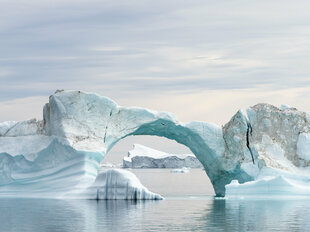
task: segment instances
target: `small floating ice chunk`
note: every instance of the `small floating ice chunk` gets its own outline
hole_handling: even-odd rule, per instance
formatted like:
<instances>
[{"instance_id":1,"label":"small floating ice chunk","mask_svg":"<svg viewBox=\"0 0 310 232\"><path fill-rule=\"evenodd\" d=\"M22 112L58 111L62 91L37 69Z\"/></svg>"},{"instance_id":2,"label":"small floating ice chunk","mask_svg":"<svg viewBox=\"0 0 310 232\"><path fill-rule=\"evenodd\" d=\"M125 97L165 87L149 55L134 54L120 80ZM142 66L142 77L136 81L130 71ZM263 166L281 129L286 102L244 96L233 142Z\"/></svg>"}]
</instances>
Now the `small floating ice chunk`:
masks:
<instances>
[{"instance_id":1,"label":"small floating ice chunk","mask_svg":"<svg viewBox=\"0 0 310 232\"><path fill-rule=\"evenodd\" d=\"M106 163L101 163L100 166L102 168L121 168L122 166L122 164L118 164Z\"/></svg>"},{"instance_id":2,"label":"small floating ice chunk","mask_svg":"<svg viewBox=\"0 0 310 232\"><path fill-rule=\"evenodd\" d=\"M171 173L187 173L191 170L189 168L185 167L178 169L173 169L172 168Z\"/></svg>"}]
</instances>

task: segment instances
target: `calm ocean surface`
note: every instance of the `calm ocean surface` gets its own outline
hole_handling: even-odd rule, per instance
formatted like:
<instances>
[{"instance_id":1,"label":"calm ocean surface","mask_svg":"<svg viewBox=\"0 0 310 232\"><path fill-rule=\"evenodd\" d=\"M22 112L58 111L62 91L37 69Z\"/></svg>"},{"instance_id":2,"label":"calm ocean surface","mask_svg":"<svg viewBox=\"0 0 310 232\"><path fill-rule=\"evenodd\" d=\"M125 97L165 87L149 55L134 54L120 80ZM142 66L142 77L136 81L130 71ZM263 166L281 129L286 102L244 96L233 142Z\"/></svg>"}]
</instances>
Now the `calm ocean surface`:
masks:
<instances>
[{"instance_id":1,"label":"calm ocean surface","mask_svg":"<svg viewBox=\"0 0 310 232\"><path fill-rule=\"evenodd\" d=\"M189 173L171 174L167 171L153 170L138 170L138 176L145 182L150 181L151 176L156 176L147 187L153 191L152 186L158 190L166 188L166 192L159 192L167 198L162 201L121 201L63 200L37 199L0 199L0 231L8 232L12 231L33 232L56 231L68 231L72 232L81 231L230 231L310 231L310 200L292 199L270 199L266 200L258 199L215 199L211 196L203 195L207 187L202 185L201 192L199 192L199 186L195 186L200 182L193 179L191 196L189 179L205 178L203 172L199 170L193 170ZM176 181L172 179L183 179L185 184ZM175 188L173 182L180 187Z\"/></svg>"}]
</instances>

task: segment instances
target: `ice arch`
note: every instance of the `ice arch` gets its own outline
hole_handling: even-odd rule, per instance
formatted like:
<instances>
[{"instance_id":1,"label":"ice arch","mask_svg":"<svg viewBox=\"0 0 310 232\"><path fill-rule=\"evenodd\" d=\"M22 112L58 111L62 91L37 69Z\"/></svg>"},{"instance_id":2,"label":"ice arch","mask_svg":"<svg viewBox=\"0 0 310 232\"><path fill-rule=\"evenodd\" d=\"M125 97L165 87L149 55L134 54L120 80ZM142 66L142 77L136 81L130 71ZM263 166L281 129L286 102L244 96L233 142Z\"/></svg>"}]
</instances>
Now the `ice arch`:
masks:
<instances>
[{"instance_id":1,"label":"ice arch","mask_svg":"<svg viewBox=\"0 0 310 232\"><path fill-rule=\"evenodd\" d=\"M120 140L131 135L155 135L174 140L188 147L197 157L202 164L213 185L216 195L225 196L225 184L228 193L238 194L239 184L254 180L249 185L260 186L261 183L268 183L265 191L270 193L269 184L276 188L271 194L278 193L285 189L291 189L285 194L296 194L300 193L309 195L308 190L304 190L303 185L307 186L310 180L309 176L310 156L309 148L310 140L310 114L287 106L278 108L268 104L258 104L244 111L240 110L222 128L216 125L204 122L180 123L171 113L157 112L141 108L129 108L121 107L111 100L92 93L85 93L78 91L56 91L44 108L43 121L30 120L19 122L8 122L0 123L0 195L17 195L33 197L34 190L38 196L43 192L49 197L70 197L74 196L83 197L81 194L85 191L99 186L104 178L100 179L102 173L98 173L99 164L107 152ZM111 178L105 183L106 193L111 189L111 183L117 183ZM280 185L270 184L270 176L275 177ZM139 190L143 197L146 193L153 199L154 195ZM122 190L128 191L128 185L122 185ZM137 196L136 191L140 185L134 189L133 196ZM301 186L298 191L293 187L297 185ZM278 189L285 183L284 189ZM238 180L230 184L231 180Z\"/></svg>"},{"instance_id":2,"label":"ice arch","mask_svg":"<svg viewBox=\"0 0 310 232\"><path fill-rule=\"evenodd\" d=\"M232 179L237 179L241 182L248 180L249 176L245 174L241 175L240 165L232 165L232 168L228 168L224 160L225 148L225 143L222 132L222 128L216 125L204 122L199 122L181 123L170 113L152 111L147 109L133 107L129 108L121 107L111 100L105 97L90 93L86 93L78 91L72 91L66 92L62 91L56 93L50 97L49 103L45 105L44 110L43 130L46 135L65 138L74 149L81 151L99 152L103 156L120 140L131 135L154 135L168 138L186 146L192 151L203 165L207 174L212 182L216 195L221 196L225 195L225 185L229 183Z\"/></svg>"}]
</instances>

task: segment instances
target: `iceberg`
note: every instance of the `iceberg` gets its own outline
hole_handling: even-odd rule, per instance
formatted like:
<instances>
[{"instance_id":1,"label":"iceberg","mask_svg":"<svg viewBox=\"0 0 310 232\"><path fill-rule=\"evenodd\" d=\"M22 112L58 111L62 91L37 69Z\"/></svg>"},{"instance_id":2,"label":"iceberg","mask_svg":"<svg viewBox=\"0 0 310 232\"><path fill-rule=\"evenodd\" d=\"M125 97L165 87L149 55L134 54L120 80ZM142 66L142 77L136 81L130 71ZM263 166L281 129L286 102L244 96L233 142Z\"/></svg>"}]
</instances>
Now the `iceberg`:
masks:
<instances>
[{"instance_id":1,"label":"iceberg","mask_svg":"<svg viewBox=\"0 0 310 232\"><path fill-rule=\"evenodd\" d=\"M202 165L196 157L192 154L170 154L160 151L138 144L134 144L134 149L128 152L128 157L123 157L123 167L126 168L180 168L184 167L191 168L202 168Z\"/></svg>"},{"instance_id":2,"label":"iceberg","mask_svg":"<svg viewBox=\"0 0 310 232\"><path fill-rule=\"evenodd\" d=\"M191 170L189 168L185 167L181 168L173 169L172 168L171 173L187 173Z\"/></svg>"},{"instance_id":3,"label":"iceberg","mask_svg":"<svg viewBox=\"0 0 310 232\"><path fill-rule=\"evenodd\" d=\"M194 121L187 123L182 123L172 114L165 112L159 112L137 107L121 107L108 98L92 93L77 91L58 91L49 97L49 101L43 108L43 121L33 119L20 122L11 121L0 123L0 196L21 197L48 197L53 198L78 197L85 198L99 194L105 194L101 188L114 188L116 192L124 187L117 188L112 184L105 184L100 173L100 164L104 157L118 141L130 135L154 135L168 138L188 147L203 166L205 171L212 183L217 196L225 196L226 190L225 186L236 180L240 185L245 186L268 177L282 176L286 182L290 184L297 180L300 186L308 186L310 159L310 114L288 106L278 108L268 104L258 104L245 110L240 110L222 127L211 123ZM121 178L121 175L116 174L113 176Z\"/></svg>"},{"instance_id":4,"label":"iceberg","mask_svg":"<svg viewBox=\"0 0 310 232\"><path fill-rule=\"evenodd\" d=\"M100 200L101 199L106 200L110 199L117 200L162 200L163 198L161 195L150 192L147 188L143 186L137 177L132 173L126 170L122 169L105 169L99 171L98 175L95 182L82 194L78 193L78 197L84 196L83 198Z\"/></svg>"}]
</instances>

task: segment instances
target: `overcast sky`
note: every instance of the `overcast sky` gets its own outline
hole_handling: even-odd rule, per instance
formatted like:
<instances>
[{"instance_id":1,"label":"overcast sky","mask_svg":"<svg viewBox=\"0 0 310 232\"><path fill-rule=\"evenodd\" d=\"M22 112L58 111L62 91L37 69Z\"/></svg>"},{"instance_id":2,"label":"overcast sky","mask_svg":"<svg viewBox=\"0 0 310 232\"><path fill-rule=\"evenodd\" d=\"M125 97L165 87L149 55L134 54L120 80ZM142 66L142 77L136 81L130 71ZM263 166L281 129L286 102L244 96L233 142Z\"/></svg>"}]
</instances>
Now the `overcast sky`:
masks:
<instances>
[{"instance_id":1,"label":"overcast sky","mask_svg":"<svg viewBox=\"0 0 310 232\"><path fill-rule=\"evenodd\" d=\"M258 1L238 0L215 1L161 0L152 1L130 0L96 1L84 0L0 0L0 121L26 119L41 116L42 106L56 89L71 89L95 92L110 97L121 105L146 107L156 110L170 111L184 121L199 120L224 124L240 108L245 108L260 102L267 102L277 105L284 103L292 105L304 111L310 111L310 1L262 0Z\"/></svg>"}]
</instances>

